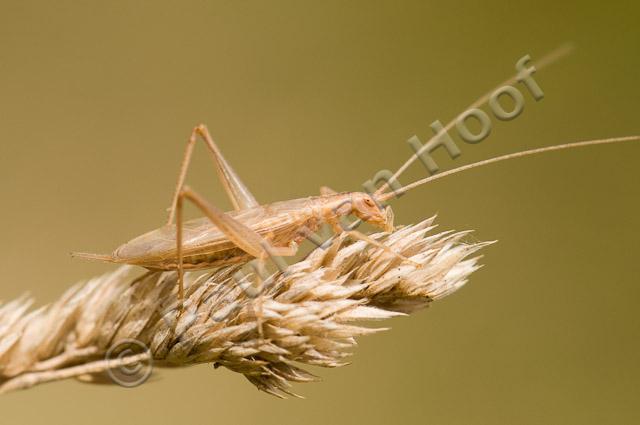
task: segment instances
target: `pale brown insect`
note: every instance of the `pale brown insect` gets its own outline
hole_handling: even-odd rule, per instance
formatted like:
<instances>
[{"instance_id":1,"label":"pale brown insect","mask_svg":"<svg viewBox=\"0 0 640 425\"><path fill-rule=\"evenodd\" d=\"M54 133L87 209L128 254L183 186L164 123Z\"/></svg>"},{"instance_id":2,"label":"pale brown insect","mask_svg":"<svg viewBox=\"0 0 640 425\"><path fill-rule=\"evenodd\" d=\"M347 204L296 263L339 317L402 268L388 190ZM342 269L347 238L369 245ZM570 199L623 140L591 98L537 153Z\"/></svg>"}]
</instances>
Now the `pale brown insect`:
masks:
<instances>
[{"instance_id":1,"label":"pale brown insect","mask_svg":"<svg viewBox=\"0 0 640 425\"><path fill-rule=\"evenodd\" d=\"M639 140L637 136L587 141L547 147L510 154L467 165L434 175L387 193L380 191L373 195L361 192L336 193L328 188L321 188L321 195L260 205L226 161L213 141L204 125L195 128L189 141L180 173L168 223L162 227L144 234L120 246L110 255L75 253L75 256L117 263L123 263L141 266L151 270L177 270L180 274L180 294L183 295L182 276L184 270L201 270L226 265L246 262L254 258L265 260L270 256L291 256L297 252L297 244L314 232L323 224L330 224L336 232L348 231L351 236L379 245L376 241L357 231L343 228L339 223L339 219L352 214L364 221L387 231L393 230L393 213L390 206L383 207L381 203L422 184L468 169L508 159L550 151L597 144L612 143L630 140ZM234 206L236 211L224 212L209 203L183 183L197 135L201 135L212 151L221 180ZM191 200L207 216L182 222L183 199ZM391 252L407 262L411 260Z\"/></svg>"},{"instance_id":2,"label":"pale brown insect","mask_svg":"<svg viewBox=\"0 0 640 425\"><path fill-rule=\"evenodd\" d=\"M298 244L324 224L329 224L336 233L348 232L352 237L365 240L418 267L417 263L396 253L364 234L350 228L345 228L339 223L342 217L353 215L366 222L387 231L393 230L393 211L383 203L391 198L423 184L462 171L500 161L550 151L599 144L638 140L637 136L586 141L535 149L497 157L460 167L422 179L400 188L385 192L389 187L389 181L373 194L358 192L337 193L325 187L321 189L321 195L260 205L237 174L225 159L204 125L195 127L187 144L170 210L168 221L165 226L142 235L120 246L110 255L76 253L75 256L110 262L137 265L152 270L178 270L180 299L184 299L183 278L184 270L199 270L246 262L254 258L264 262L269 256L293 256L297 251ZM184 184L194 146L200 136L212 153L219 177L234 207L234 211L225 212L207 202L203 197ZM184 200L192 201L206 216L183 222L182 213ZM392 182L419 156L418 151L392 177ZM489 98L489 92L470 106L477 107ZM444 132L453 125L452 121L444 127ZM500 85L506 84L516 79L513 77Z\"/></svg>"},{"instance_id":3,"label":"pale brown insect","mask_svg":"<svg viewBox=\"0 0 640 425\"><path fill-rule=\"evenodd\" d=\"M329 224L338 232L347 231L353 236L378 245L376 241L357 231L343 229L339 223L339 218L352 214L373 225L389 231L393 229L393 216L390 208L383 209L370 194L358 192L337 193L325 187L321 189L321 196L311 197L259 205L255 198L223 156L204 125L195 127L187 145L167 225L142 235L120 246L110 255L74 253L75 256L117 263L123 263L141 266L151 270L177 270L180 276L179 291L183 297L183 270L202 270L230 264L242 263L254 258L264 261L270 256L293 256L297 251L297 244L314 232L323 224ZM194 145L200 135L212 153L220 179L236 210L226 213L212 205L184 183ZM191 201L204 213L205 217L183 222L182 217L184 199ZM406 262L412 261L394 252Z\"/></svg>"}]
</instances>

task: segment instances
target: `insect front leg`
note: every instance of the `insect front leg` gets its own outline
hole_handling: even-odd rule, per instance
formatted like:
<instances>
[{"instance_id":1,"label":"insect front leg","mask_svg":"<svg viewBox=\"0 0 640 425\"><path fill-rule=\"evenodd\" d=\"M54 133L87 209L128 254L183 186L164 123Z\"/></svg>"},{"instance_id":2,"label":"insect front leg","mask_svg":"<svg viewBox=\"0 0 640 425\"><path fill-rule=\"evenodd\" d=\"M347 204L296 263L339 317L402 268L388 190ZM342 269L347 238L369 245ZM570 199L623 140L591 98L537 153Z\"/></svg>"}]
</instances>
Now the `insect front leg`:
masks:
<instances>
[{"instance_id":1,"label":"insect front leg","mask_svg":"<svg viewBox=\"0 0 640 425\"><path fill-rule=\"evenodd\" d=\"M355 239L362 240L383 250L387 253L399 258L402 262L410 264L417 268L423 267L420 263L419 263L410 259L378 241L363 233L359 231L355 230L346 230L345 232L350 236Z\"/></svg>"},{"instance_id":2,"label":"insect front leg","mask_svg":"<svg viewBox=\"0 0 640 425\"><path fill-rule=\"evenodd\" d=\"M422 265L406 257L367 235L359 231L354 229L357 222L345 227L339 220L339 214L335 214L331 216L325 217L325 222L331 226L335 234L346 234L355 239L364 241L379 248L392 255L400 259L405 263L408 263L416 267L420 267ZM393 231L393 212L390 207L387 207L386 214L386 222L385 231Z\"/></svg>"},{"instance_id":3,"label":"insect front leg","mask_svg":"<svg viewBox=\"0 0 640 425\"><path fill-rule=\"evenodd\" d=\"M395 215L391 207L390 206L386 206L385 213L385 229L383 229L387 232L393 232L395 229L394 221Z\"/></svg>"}]
</instances>

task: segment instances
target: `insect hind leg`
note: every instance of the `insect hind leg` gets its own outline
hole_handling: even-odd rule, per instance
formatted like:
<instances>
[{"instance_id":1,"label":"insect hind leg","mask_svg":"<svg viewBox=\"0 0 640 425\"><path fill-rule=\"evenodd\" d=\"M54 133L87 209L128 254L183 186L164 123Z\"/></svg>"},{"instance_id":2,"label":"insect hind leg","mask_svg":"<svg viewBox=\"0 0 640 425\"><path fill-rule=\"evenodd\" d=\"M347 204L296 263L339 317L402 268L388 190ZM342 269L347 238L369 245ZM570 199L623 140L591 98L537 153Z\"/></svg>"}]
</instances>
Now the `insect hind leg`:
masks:
<instances>
[{"instance_id":1,"label":"insect hind leg","mask_svg":"<svg viewBox=\"0 0 640 425\"><path fill-rule=\"evenodd\" d=\"M225 159L217 145L214 141L205 125L201 124L193 129L186 146L183 157L174 194L170 208L167 224L171 224L176 217L178 200L184 186L194 148L199 135L207 146L213 156L219 178L233 205L235 210L241 210L259 205L253 195L242 181L239 176Z\"/></svg>"},{"instance_id":2,"label":"insect hind leg","mask_svg":"<svg viewBox=\"0 0 640 425\"><path fill-rule=\"evenodd\" d=\"M201 210L210 221L235 245L250 255L258 259L260 263L264 263L268 258L276 256L293 256L297 251L297 246L279 247L273 246L269 241L247 226L206 201L203 197L186 185L179 194L176 204L176 250L178 269L178 278L180 306L182 310L184 301L184 267L183 214L184 200L188 200ZM261 291L258 302L259 309L258 314L259 332L262 337L262 314L261 310L262 300Z\"/></svg>"}]
</instances>

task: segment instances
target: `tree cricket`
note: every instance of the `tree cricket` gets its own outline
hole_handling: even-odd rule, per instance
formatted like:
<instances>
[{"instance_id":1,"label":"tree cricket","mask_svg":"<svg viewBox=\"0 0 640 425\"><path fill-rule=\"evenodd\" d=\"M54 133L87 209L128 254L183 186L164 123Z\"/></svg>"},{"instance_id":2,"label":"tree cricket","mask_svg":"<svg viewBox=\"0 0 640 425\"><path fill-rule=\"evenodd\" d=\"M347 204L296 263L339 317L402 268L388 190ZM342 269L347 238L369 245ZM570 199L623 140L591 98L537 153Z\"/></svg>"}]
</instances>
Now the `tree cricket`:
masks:
<instances>
[{"instance_id":1,"label":"tree cricket","mask_svg":"<svg viewBox=\"0 0 640 425\"><path fill-rule=\"evenodd\" d=\"M357 231L343 229L338 221L341 217L353 214L364 221L388 231L393 230L393 218L391 209L383 209L370 194L359 192L337 193L326 187L321 188L321 196L311 197L260 205L223 156L204 125L200 125L194 128L187 144L170 210L168 221L165 226L142 235L120 246L110 255L73 253L78 257L109 262L137 265L152 270L173 270L179 272L179 287L180 299L184 297L184 270L204 270L226 265L243 263L255 258L263 262L271 256L294 256L297 252L297 245L323 224L329 224L337 232L347 231L351 236L376 244L377 242ZM200 136L212 153L220 180L235 209L230 212L223 212L185 184L185 180L194 146ZM185 199L191 202L206 215L201 218L186 221L182 219ZM383 247L404 261L410 260Z\"/></svg>"},{"instance_id":2,"label":"tree cricket","mask_svg":"<svg viewBox=\"0 0 640 425\"><path fill-rule=\"evenodd\" d=\"M430 176L401 187L397 180L400 174L428 148L430 142L435 141L455 124L453 119L415 154L378 189L367 192L337 192L325 187L321 188L320 195L266 204L260 204L224 157L205 125L199 125L194 128L186 146L166 224L127 242L108 255L77 253L72 255L89 259L140 266L152 271L177 271L179 300L184 301L184 271L213 269L224 265L241 264L256 258L262 266L269 257L296 255L300 243L323 225L330 225L335 234L346 233L350 236L380 247L403 262L420 268L418 263L395 252L367 235L342 224L340 220L348 216L353 216L387 232L394 231L393 211L386 201L428 182L463 171L501 161L551 151L594 145L640 140L640 136L633 136L594 140L551 146L509 154L462 166ZM205 143L213 157L218 176L233 206L233 211L225 212L210 203L185 183L194 147L199 138ZM185 221L182 216L185 201L191 202L203 213L205 217ZM470 105L475 108L490 99L490 93ZM504 83L517 80L513 77Z\"/></svg>"}]
</instances>

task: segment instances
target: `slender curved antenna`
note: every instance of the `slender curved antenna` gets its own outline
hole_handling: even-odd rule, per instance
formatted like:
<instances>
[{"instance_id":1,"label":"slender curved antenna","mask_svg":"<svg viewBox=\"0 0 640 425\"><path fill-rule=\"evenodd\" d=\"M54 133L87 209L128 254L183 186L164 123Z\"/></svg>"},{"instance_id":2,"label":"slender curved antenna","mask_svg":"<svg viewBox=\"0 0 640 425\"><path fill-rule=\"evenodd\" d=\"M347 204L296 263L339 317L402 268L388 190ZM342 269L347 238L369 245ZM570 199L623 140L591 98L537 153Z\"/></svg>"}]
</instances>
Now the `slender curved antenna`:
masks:
<instances>
[{"instance_id":1,"label":"slender curved antenna","mask_svg":"<svg viewBox=\"0 0 640 425\"><path fill-rule=\"evenodd\" d=\"M455 124L457 116L446 124L443 129L433 136L411 157L398 169L398 171L375 192L375 196L379 196L385 192L389 187L391 182L395 181L424 151L430 142L450 130ZM573 50L572 44L564 44L554 50L546 55L541 59L533 64L537 69L541 69L553 63L567 55ZM477 108L488 101L494 91L506 85L514 84L517 80L518 74L516 74L501 83L488 92L483 95L465 109L466 110Z\"/></svg>"},{"instance_id":2,"label":"slender curved antenna","mask_svg":"<svg viewBox=\"0 0 640 425\"><path fill-rule=\"evenodd\" d=\"M546 152L596 145L640 140L640 135L632 136L593 140L570 143L539 148L508 154L473 163L442 172L417 181L396 190L376 196L375 199L380 202L386 201L393 197L397 196L423 184L454 174L474 168L502 161Z\"/></svg>"}]
</instances>

